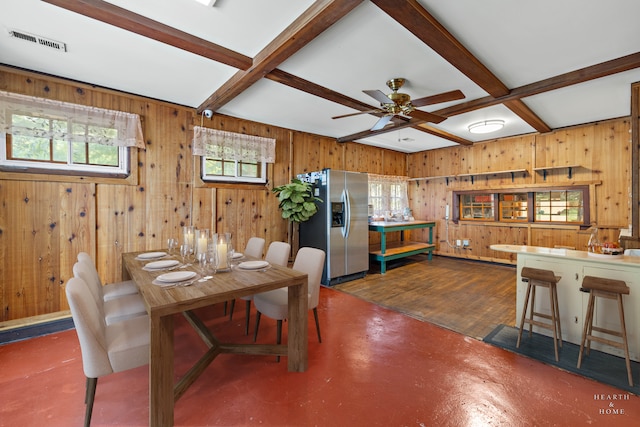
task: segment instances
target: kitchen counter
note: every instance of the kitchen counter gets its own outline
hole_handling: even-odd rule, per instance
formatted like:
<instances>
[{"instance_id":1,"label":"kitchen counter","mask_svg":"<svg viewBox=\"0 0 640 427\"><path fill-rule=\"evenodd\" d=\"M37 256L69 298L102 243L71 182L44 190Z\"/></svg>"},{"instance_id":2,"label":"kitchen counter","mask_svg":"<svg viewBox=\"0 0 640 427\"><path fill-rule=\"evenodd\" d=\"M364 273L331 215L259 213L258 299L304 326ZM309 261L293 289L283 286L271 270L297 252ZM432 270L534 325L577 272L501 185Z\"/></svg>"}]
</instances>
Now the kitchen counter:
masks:
<instances>
[{"instance_id":1,"label":"kitchen counter","mask_svg":"<svg viewBox=\"0 0 640 427\"><path fill-rule=\"evenodd\" d=\"M588 301L588 294L580 291L583 276L603 277L625 281L630 289L630 294L623 296L625 319L631 359L640 361L640 256L611 256L567 249L541 247L520 245L497 244L489 246L493 250L517 254L516 300L516 317L513 325L519 326L527 284L521 281L521 273L523 266L551 270L556 275L561 277L557 287L563 340L579 345L581 340L582 332ZM596 309L596 323L606 328L620 330L618 310L616 301L599 299ZM536 294L536 310L549 314L549 298L545 290ZM624 357L622 350L595 342L591 344L594 349ZM534 327L534 331L549 336L552 332Z\"/></svg>"},{"instance_id":2,"label":"kitchen counter","mask_svg":"<svg viewBox=\"0 0 640 427\"><path fill-rule=\"evenodd\" d=\"M640 257L636 256L614 256L598 254L591 254L585 251L581 251L559 248L552 248L522 245L495 244L490 246L490 249L503 252L507 252L521 254L532 254L554 258L577 259L588 260L589 262L609 264L612 263L619 263L640 266Z\"/></svg>"}]
</instances>

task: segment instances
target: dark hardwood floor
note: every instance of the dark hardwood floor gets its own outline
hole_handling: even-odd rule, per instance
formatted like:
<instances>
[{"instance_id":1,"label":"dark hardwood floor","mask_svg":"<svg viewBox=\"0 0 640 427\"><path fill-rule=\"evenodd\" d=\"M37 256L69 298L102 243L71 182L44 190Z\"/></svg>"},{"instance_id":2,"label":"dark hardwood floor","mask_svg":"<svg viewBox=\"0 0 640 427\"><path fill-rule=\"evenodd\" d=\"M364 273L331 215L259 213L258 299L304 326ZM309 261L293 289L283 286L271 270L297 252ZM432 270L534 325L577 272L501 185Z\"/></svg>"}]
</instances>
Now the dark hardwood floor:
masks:
<instances>
[{"instance_id":1,"label":"dark hardwood floor","mask_svg":"<svg viewBox=\"0 0 640 427\"><path fill-rule=\"evenodd\" d=\"M516 295L515 290L516 268L513 266L466 260L448 257L434 256L430 262L426 255L418 255L390 263L385 275L379 274L379 264L373 262L368 275L364 278L336 285L335 289L402 313L418 319L423 320L477 339L482 339L501 323L515 325L515 307Z\"/></svg>"}]
</instances>

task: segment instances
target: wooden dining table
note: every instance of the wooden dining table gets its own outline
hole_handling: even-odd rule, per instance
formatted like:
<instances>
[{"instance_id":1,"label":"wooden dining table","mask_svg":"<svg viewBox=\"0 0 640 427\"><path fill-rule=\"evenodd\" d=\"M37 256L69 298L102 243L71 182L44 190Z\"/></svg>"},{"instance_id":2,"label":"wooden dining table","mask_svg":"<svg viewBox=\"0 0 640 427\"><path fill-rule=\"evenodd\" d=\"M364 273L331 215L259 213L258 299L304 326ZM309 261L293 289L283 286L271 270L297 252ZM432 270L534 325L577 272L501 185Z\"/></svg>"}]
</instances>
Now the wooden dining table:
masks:
<instances>
[{"instance_id":1,"label":"wooden dining table","mask_svg":"<svg viewBox=\"0 0 640 427\"><path fill-rule=\"evenodd\" d=\"M289 372L303 372L307 369L308 359L307 321L308 317L308 275L289 268L273 265L266 269L254 270L244 270L236 266L229 271L210 274L211 278L203 281L197 280L189 286L165 288L152 283L156 277L168 271L147 271L144 266L155 259L139 259L140 252L122 254L123 270L123 280L131 279L136 283L145 303L150 322L149 399L149 425L155 427L174 426L174 405L187 389L219 354L225 353L259 355L274 355L287 356ZM194 309L284 287L288 287L288 343L278 345L221 343L195 314ZM179 381L174 384L174 314L183 314L207 345L209 349ZM195 264L173 271L194 271L202 275ZM167 255L163 260L173 259Z\"/></svg>"}]
</instances>

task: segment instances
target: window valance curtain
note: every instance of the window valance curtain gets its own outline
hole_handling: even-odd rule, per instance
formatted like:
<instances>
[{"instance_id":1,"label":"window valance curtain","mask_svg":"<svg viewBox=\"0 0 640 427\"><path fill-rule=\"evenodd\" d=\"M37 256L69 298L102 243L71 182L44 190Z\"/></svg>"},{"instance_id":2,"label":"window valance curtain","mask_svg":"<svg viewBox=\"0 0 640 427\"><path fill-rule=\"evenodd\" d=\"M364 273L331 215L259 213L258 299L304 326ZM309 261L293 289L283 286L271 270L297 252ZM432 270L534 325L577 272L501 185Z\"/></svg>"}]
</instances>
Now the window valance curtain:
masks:
<instances>
[{"instance_id":1,"label":"window valance curtain","mask_svg":"<svg viewBox=\"0 0 640 427\"><path fill-rule=\"evenodd\" d=\"M73 142L91 143L112 146L145 148L139 115L58 101L18 94L0 91L0 131L18 136L28 136L61 140Z\"/></svg>"},{"instance_id":2,"label":"window valance curtain","mask_svg":"<svg viewBox=\"0 0 640 427\"><path fill-rule=\"evenodd\" d=\"M275 163L275 139L223 131L199 126L194 126L193 151L193 155L204 156L211 158L232 160L255 163L262 162L271 163Z\"/></svg>"},{"instance_id":3,"label":"window valance curtain","mask_svg":"<svg viewBox=\"0 0 640 427\"><path fill-rule=\"evenodd\" d=\"M374 197L378 199L374 203L374 215L381 215L386 211L393 213L403 213L399 210L409 206L407 189L408 177L404 176L378 175L369 173L368 178L370 193L370 198Z\"/></svg>"}]
</instances>

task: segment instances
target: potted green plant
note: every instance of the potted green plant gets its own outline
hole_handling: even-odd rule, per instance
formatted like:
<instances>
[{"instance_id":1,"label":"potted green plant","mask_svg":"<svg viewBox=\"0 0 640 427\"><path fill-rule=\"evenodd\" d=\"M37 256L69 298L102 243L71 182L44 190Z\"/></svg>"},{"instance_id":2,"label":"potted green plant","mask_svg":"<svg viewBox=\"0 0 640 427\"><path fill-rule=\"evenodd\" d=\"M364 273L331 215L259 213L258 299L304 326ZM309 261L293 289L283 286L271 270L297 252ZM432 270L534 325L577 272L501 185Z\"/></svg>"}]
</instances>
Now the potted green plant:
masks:
<instances>
[{"instance_id":1,"label":"potted green plant","mask_svg":"<svg viewBox=\"0 0 640 427\"><path fill-rule=\"evenodd\" d=\"M279 202L279 207L282 212L282 217L292 222L300 223L306 221L314 215L318 209L316 202L323 202L320 198L314 196L312 186L309 182L304 182L298 179L293 179L292 182L273 188L272 192L277 195Z\"/></svg>"}]
</instances>

